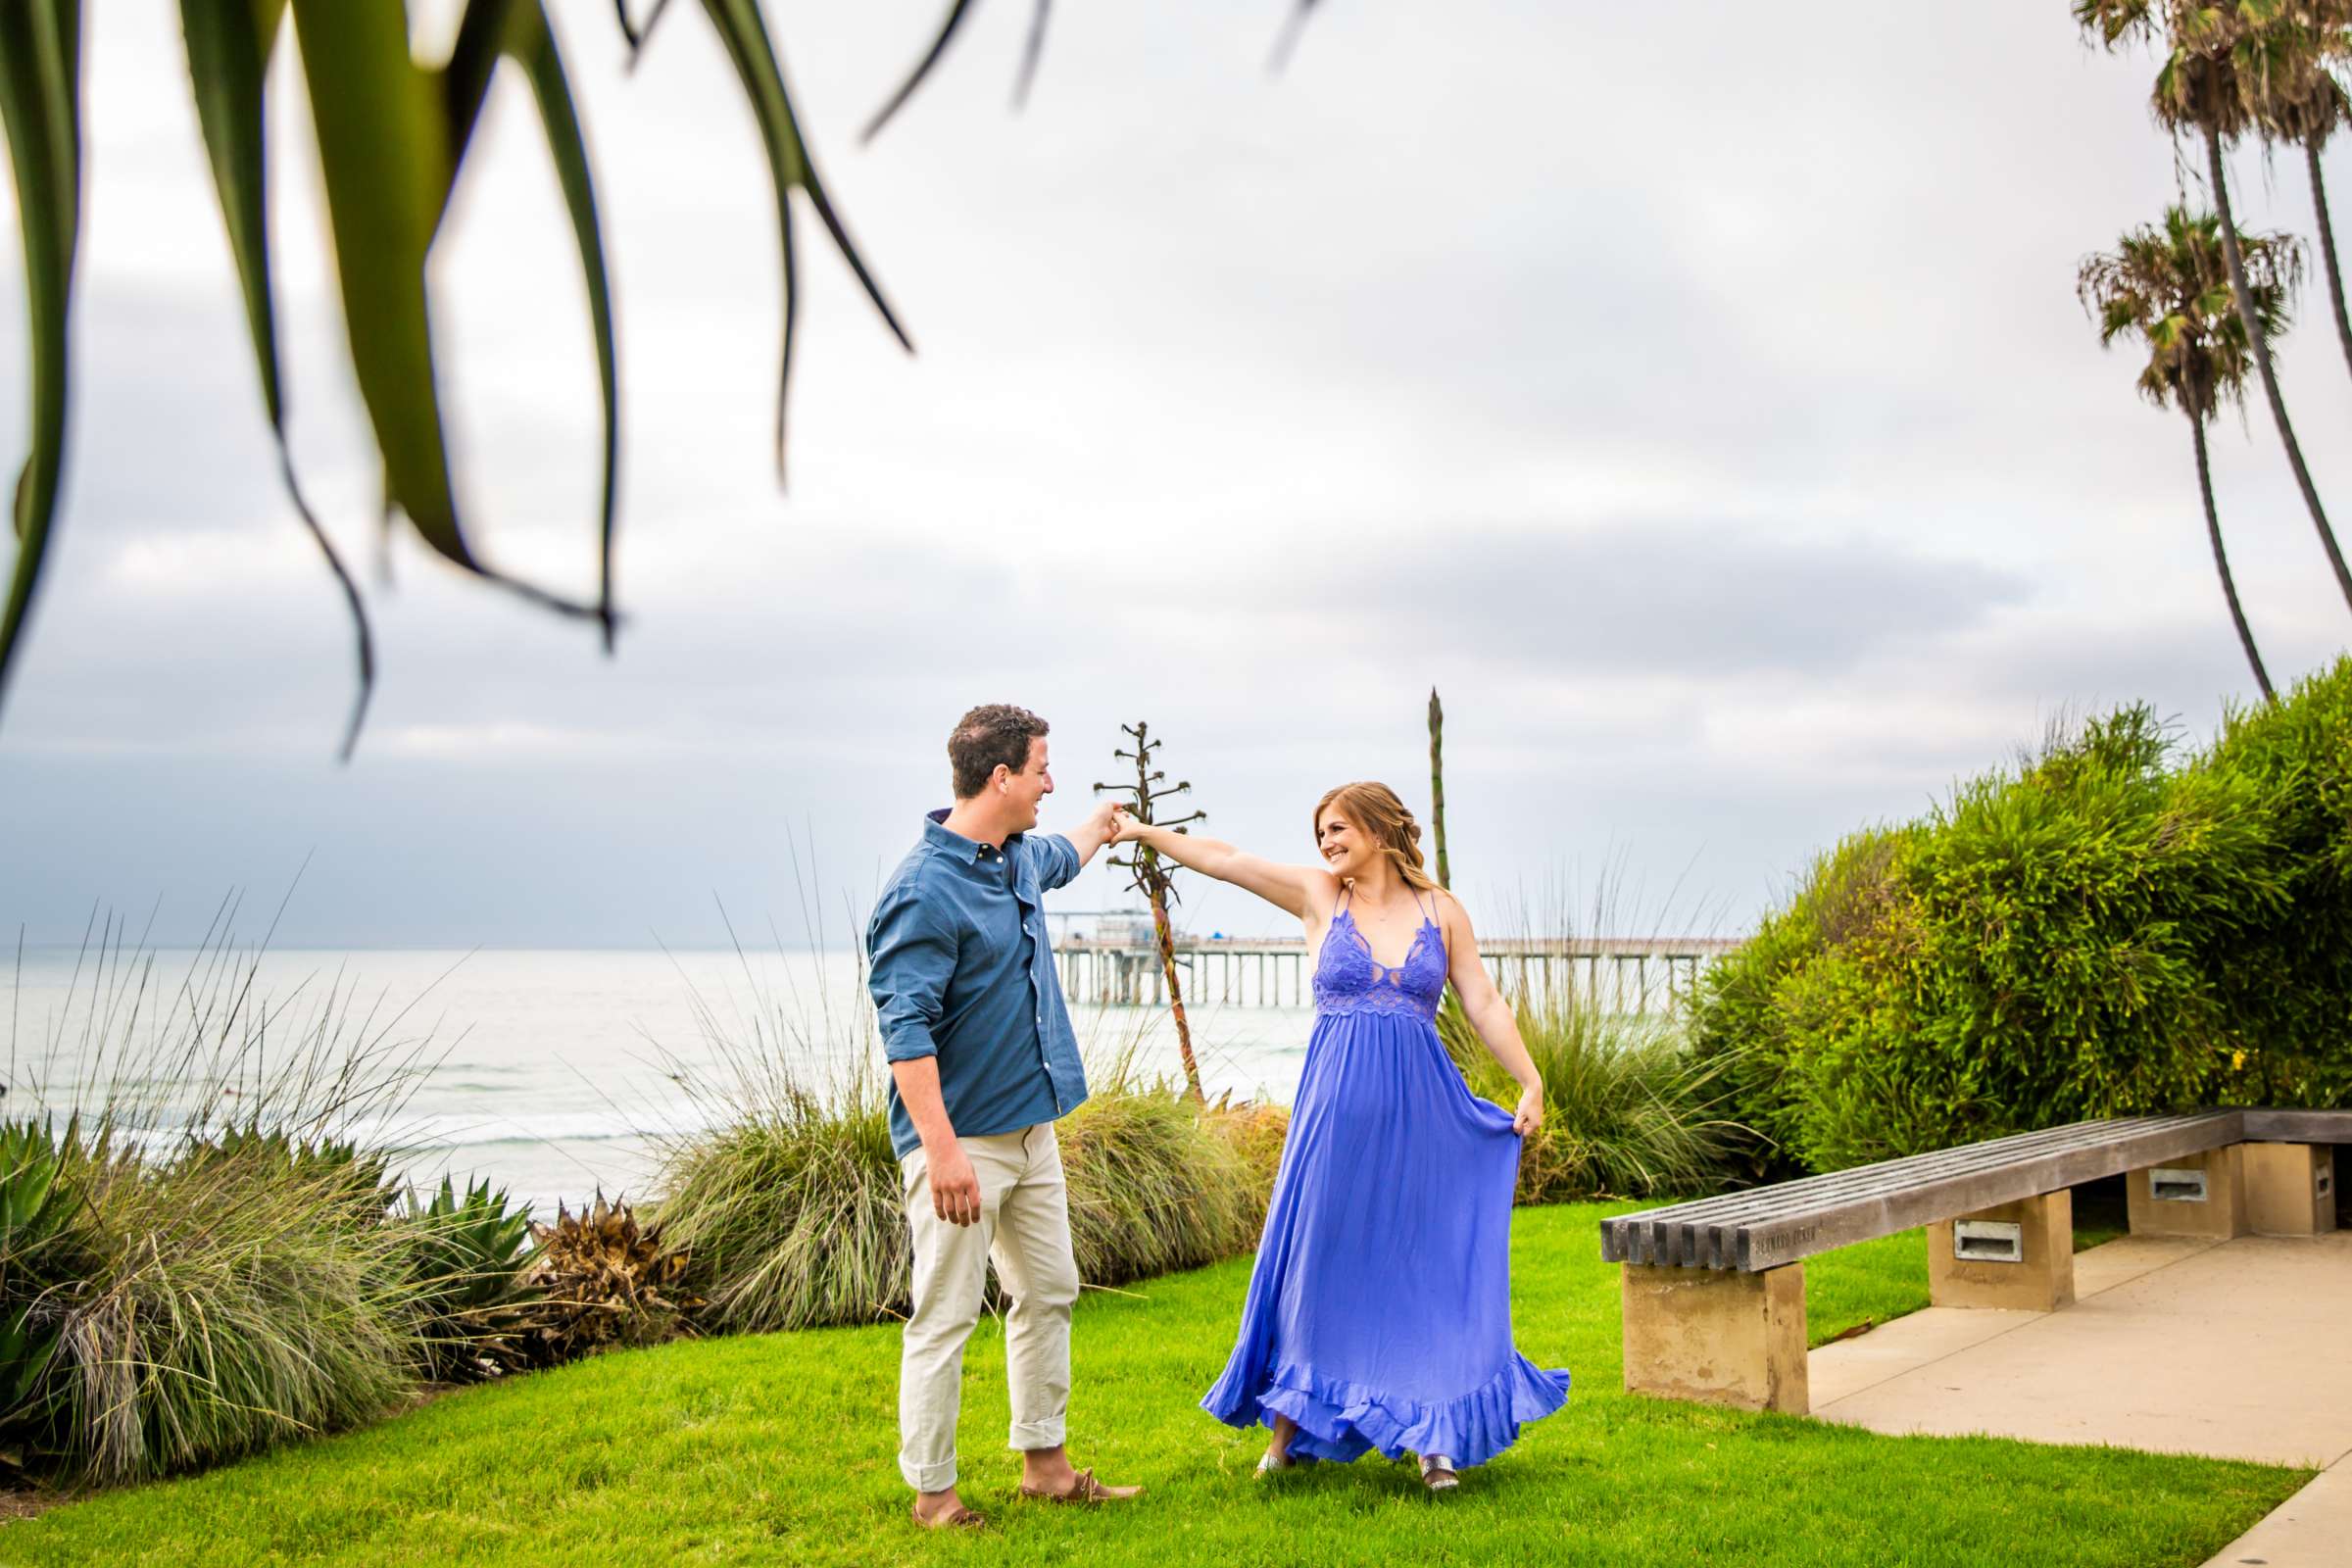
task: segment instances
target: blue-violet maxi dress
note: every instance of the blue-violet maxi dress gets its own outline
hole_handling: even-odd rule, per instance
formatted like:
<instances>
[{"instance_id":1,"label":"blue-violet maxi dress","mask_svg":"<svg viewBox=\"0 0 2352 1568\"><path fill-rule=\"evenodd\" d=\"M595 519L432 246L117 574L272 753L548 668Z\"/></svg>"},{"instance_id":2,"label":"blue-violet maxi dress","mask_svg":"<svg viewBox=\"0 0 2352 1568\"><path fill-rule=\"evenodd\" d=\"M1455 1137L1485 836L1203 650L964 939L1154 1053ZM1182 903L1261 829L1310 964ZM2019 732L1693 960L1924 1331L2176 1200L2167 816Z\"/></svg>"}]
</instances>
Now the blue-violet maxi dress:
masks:
<instances>
[{"instance_id":1,"label":"blue-violet maxi dress","mask_svg":"<svg viewBox=\"0 0 2352 1568\"><path fill-rule=\"evenodd\" d=\"M1237 1347L1201 1407L1237 1428L1287 1416L1299 1428L1288 1449L1293 1457L1348 1461L1374 1447L1386 1455L1444 1453L1461 1468L1486 1462L1515 1442L1521 1424L1557 1411L1568 1399L1569 1371L1539 1369L1514 1348L1509 1319L1508 1238L1521 1144L1508 1111L1472 1094L1440 1040L1434 1022L1448 968L1442 930L1427 913L1401 965L1382 967L1345 906L1325 935L1313 979L1317 1014L1241 1320Z\"/></svg>"}]
</instances>

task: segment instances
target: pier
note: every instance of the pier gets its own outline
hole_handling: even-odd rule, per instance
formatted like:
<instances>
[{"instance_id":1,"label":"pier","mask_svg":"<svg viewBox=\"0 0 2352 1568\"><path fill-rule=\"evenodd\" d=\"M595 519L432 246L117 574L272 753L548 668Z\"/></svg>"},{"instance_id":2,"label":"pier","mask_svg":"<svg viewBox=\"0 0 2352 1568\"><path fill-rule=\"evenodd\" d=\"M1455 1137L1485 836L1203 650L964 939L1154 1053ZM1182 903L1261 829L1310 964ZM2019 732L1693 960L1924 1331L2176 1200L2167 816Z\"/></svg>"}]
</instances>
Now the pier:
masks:
<instances>
[{"instance_id":1,"label":"pier","mask_svg":"<svg viewBox=\"0 0 2352 1568\"><path fill-rule=\"evenodd\" d=\"M1545 938L1483 940L1480 956L1489 973L1506 994L1538 1001L1571 996L1592 1000L1610 1011L1634 1013L1669 1012L1688 995L1706 965L1740 945L1727 938ZM1173 951L1180 983L1189 1005L1311 1006L1309 955L1303 938L1201 937L1179 933ZM1105 919L1096 932L1057 939L1054 956L1064 994L1073 1003L1106 1005L1156 1005L1166 1002L1164 974L1147 917L1126 930Z\"/></svg>"}]
</instances>

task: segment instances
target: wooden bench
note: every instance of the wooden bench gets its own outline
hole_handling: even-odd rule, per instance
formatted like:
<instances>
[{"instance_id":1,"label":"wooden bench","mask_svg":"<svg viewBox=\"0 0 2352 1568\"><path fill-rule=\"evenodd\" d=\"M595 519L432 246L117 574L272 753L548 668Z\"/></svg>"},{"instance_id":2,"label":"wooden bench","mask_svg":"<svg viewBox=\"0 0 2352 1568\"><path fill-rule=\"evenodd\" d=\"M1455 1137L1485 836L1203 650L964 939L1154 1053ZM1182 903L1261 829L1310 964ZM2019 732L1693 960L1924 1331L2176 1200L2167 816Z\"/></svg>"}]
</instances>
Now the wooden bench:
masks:
<instances>
[{"instance_id":1,"label":"wooden bench","mask_svg":"<svg viewBox=\"0 0 2352 1568\"><path fill-rule=\"evenodd\" d=\"M2132 1233L2228 1238L2248 1234L2311 1235L2336 1228L2332 1144L2352 1142L2352 1111L2234 1109L2078 1123L1602 1220L1602 1257L1623 1265L1624 1378L1629 1391L1801 1413L1809 1409L1803 1257L1925 1225L1929 1230L1931 1297L1936 1305L2057 1310L2074 1300L2071 1191L2078 1184L2125 1174Z\"/></svg>"}]
</instances>

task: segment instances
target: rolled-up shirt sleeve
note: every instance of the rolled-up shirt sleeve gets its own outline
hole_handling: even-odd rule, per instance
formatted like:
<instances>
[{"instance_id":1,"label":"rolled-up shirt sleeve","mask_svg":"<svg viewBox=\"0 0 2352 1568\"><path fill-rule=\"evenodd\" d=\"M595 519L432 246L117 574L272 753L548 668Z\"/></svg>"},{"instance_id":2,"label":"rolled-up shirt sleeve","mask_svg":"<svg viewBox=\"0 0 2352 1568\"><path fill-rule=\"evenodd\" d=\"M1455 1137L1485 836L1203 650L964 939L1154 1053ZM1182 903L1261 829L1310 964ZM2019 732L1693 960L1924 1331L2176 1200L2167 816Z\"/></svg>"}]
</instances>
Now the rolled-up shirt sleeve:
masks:
<instances>
[{"instance_id":1,"label":"rolled-up shirt sleeve","mask_svg":"<svg viewBox=\"0 0 2352 1568\"><path fill-rule=\"evenodd\" d=\"M899 893L877 907L868 926L869 989L876 1007L887 1060L906 1060L938 1054L934 1030L942 1014L944 995L956 961L956 937L931 902Z\"/></svg>"},{"instance_id":2,"label":"rolled-up shirt sleeve","mask_svg":"<svg viewBox=\"0 0 2352 1568\"><path fill-rule=\"evenodd\" d=\"M1083 863L1074 847L1066 837L1058 834L1046 834L1026 841L1031 846L1036 876L1041 891L1052 891L1067 884L1079 873Z\"/></svg>"}]
</instances>

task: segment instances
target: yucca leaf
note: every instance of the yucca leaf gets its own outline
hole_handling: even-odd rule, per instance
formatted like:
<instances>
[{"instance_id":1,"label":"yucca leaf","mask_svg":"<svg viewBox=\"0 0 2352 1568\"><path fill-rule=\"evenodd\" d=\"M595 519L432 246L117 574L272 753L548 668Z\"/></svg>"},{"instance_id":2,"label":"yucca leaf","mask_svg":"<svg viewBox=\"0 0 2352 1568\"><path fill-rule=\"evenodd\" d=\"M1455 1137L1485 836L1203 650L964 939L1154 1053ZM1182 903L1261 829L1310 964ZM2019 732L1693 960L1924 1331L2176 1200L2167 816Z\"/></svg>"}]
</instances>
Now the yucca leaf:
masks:
<instances>
[{"instance_id":1,"label":"yucca leaf","mask_svg":"<svg viewBox=\"0 0 2352 1568\"><path fill-rule=\"evenodd\" d=\"M944 55L975 0L953 0L950 10L922 58L883 107L871 118L861 133L862 141L870 141L910 98ZM1024 108L1042 57L1050 21L1052 0L1034 0L1033 12L1014 87L1013 102L1015 109Z\"/></svg>"},{"instance_id":2,"label":"yucca leaf","mask_svg":"<svg viewBox=\"0 0 2352 1568\"><path fill-rule=\"evenodd\" d=\"M472 551L459 522L438 401L424 277L424 263L452 178L450 136L436 74L418 68L410 57L404 0L291 0L318 141L347 331L355 371L384 464L387 494L432 549L455 564L553 609L592 617L598 612L492 569Z\"/></svg>"},{"instance_id":3,"label":"yucca leaf","mask_svg":"<svg viewBox=\"0 0 2352 1568\"><path fill-rule=\"evenodd\" d=\"M1015 109L1024 108L1041 61L1050 19L1052 0L1035 0L1031 25L1025 41L1021 65L1016 79L1013 101Z\"/></svg>"},{"instance_id":4,"label":"yucca leaf","mask_svg":"<svg viewBox=\"0 0 2352 1568\"><path fill-rule=\"evenodd\" d=\"M1286 68L1304 27L1319 0L1294 0L1294 4L1278 35L1269 60L1269 74L1278 74Z\"/></svg>"},{"instance_id":5,"label":"yucca leaf","mask_svg":"<svg viewBox=\"0 0 2352 1568\"><path fill-rule=\"evenodd\" d=\"M846 232L829 200L798 127L785 83L757 0L703 0L705 10L736 70L762 134L776 201L782 257L784 318L777 416L777 460L780 478L783 472L787 408L792 361L796 265L789 210L790 191L796 186L803 189L857 277L898 341L911 352L911 343Z\"/></svg>"},{"instance_id":6,"label":"yucca leaf","mask_svg":"<svg viewBox=\"0 0 2352 1568\"><path fill-rule=\"evenodd\" d=\"M509 19L516 0L468 0L449 60L440 74L448 139L448 168L451 177L442 191L434 225L437 231L455 188L455 175L464 159L505 42Z\"/></svg>"},{"instance_id":7,"label":"yucca leaf","mask_svg":"<svg viewBox=\"0 0 2352 1568\"><path fill-rule=\"evenodd\" d=\"M633 24L629 14L629 0L613 0L622 35L631 49L630 68L634 68L637 56L649 41L656 27L668 9L670 0L654 0L642 24Z\"/></svg>"},{"instance_id":8,"label":"yucca leaf","mask_svg":"<svg viewBox=\"0 0 2352 1568\"><path fill-rule=\"evenodd\" d=\"M551 23L539 0L522 0L511 13L506 47L528 78L572 224L584 277L597 355L603 414L603 462L600 521L600 612L608 652L614 636L613 553L616 528L616 483L619 435L615 337L610 278L605 259L593 178L584 138Z\"/></svg>"},{"instance_id":9,"label":"yucca leaf","mask_svg":"<svg viewBox=\"0 0 2352 1568\"><path fill-rule=\"evenodd\" d=\"M939 29L924 54L907 76L882 107L869 121L861 132L861 139L869 141L881 130L923 82L946 51L959 26L974 4L974 0L954 0Z\"/></svg>"},{"instance_id":10,"label":"yucca leaf","mask_svg":"<svg viewBox=\"0 0 2352 1568\"><path fill-rule=\"evenodd\" d=\"M15 180L24 260L30 368L30 447L16 485L13 510L17 551L4 610L0 610L0 697L6 684L52 534L64 458L69 371L68 318L78 227L80 0L12 0L0 5L0 122L4 122Z\"/></svg>"},{"instance_id":11,"label":"yucca leaf","mask_svg":"<svg viewBox=\"0 0 2352 1568\"><path fill-rule=\"evenodd\" d=\"M434 549L463 566L476 565L456 516L439 414L422 270L449 174L446 125L432 99L431 78L409 59L407 11L401 0L292 0L326 194L340 288L354 367L386 467L389 493Z\"/></svg>"},{"instance_id":12,"label":"yucca leaf","mask_svg":"<svg viewBox=\"0 0 2352 1568\"><path fill-rule=\"evenodd\" d=\"M442 80L452 177L437 209L436 225L443 220L497 63L502 56L514 58L529 81L573 227L589 296L592 333L597 349L604 420L604 452L600 520L600 594L596 609L610 652L616 622L612 585L618 430L616 360L610 284L584 139L550 24L540 0L469 0Z\"/></svg>"},{"instance_id":13,"label":"yucca leaf","mask_svg":"<svg viewBox=\"0 0 2352 1568\"><path fill-rule=\"evenodd\" d=\"M343 591L355 627L360 685L340 754L347 760L352 754L371 696L374 668L371 630L357 585L301 491L286 441L284 393L275 336L268 227L266 80L287 0L180 0L183 34L200 125L240 283L257 368L288 496Z\"/></svg>"}]
</instances>

